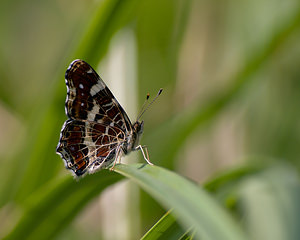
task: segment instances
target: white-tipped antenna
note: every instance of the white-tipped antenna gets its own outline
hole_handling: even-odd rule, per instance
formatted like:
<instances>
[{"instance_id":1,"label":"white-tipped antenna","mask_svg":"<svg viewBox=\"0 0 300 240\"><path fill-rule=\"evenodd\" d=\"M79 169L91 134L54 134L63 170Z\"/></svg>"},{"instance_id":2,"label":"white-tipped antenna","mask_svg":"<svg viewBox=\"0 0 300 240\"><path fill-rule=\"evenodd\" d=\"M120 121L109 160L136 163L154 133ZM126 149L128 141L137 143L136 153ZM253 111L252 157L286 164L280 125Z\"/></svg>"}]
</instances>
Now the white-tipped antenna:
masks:
<instances>
[{"instance_id":1,"label":"white-tipped antenna","mask_svg":"<svg viewBox=\"0 0 300 240\"><path fill-rule=\"evenodd\" d=\"M140 113L137 118L137 122L147 110L154 102L162 92L163 91L162 87L158 92L154 99L146 106L148 107L145 107L150 95L148 94L150 93L147 94L146 99L143 105L142 106Z\"/></svg>"}]
</instances>

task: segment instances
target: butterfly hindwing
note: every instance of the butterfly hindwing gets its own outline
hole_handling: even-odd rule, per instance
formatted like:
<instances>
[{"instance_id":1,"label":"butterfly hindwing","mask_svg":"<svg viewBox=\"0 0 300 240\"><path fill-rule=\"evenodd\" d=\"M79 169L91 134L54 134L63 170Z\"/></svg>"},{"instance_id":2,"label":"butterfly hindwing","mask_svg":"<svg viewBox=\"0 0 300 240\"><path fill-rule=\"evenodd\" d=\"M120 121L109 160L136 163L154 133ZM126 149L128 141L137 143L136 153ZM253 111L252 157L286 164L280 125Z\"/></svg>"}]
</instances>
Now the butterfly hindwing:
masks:
<instances>
[{"instance_id":1,"label":"butterfly hindwing","mask_svg":"<svg viewBox=\"0 0 300 240\"><path fill-rule=\"evenodd\" d=\"M57 151L65 161L66 168L71 169L78 177L87 171L92 172L101 167L105 167L110 164L116 154L119 143L125 140L125 133L119 128L109 126L97 123L93 123L86 121L85 122L77 120L69 119L64 124L61 134L60 142L57 148Z\"/></svg>"}]
</instances>

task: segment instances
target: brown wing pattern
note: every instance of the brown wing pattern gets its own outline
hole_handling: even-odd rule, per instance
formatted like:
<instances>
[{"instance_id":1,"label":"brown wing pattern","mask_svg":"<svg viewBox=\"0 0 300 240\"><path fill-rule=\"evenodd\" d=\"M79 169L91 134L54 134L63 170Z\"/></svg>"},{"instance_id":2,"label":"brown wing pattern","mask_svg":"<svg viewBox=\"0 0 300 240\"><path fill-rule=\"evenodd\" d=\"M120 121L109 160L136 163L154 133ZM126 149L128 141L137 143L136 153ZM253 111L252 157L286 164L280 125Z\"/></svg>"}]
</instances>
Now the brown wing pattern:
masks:
<instances>
[{"instance_id":1,"label":"brown wing pattern","mask_svg":"<svg viewBox=\"0 0 300 240\"><path fill-rule=\"evenodd\" d=\"M103 124L86 122L75 120L67 120L64 125L61 134L60 142L57 148L57 151L65 161L65 166L79 176L85 173L86 171L93 172L99 168L103 168L110 165L117 153L118 147L125 139L125 134L120 128L108 126Z\"/></svg>"},{"instance_id":2,"label":"brown wing pattern","mask_svg":"<svg viewBox=\"0 0 300 240\"><path fill-rule=\"evenodd\" d=\"M92 122L107 123L113 123L124 131L132 131L131 123L126 113L114 97L111 92L103 81L91 66L87 63L81 60L75 60L70 65L66 72L65 76L67 88L66 111L67 116L72 119L88 120Z\"/></svg>"},{"instance_id":3,"label":"brown wing pattern","mask_svg":"<svg viewBox=\"0 0 300 240\"><path fill-rule=\"evenodd\" d=\"M65 162L66 167L74 172L76 176L80 176L87 172L92 172L110 165L114 160L116 156L122 153L122 147L126 142L126 138L132 131L132 125L127 115L105 84L102 80L89 64L81 60L75 60L70 65L66 72L65 76L67 88L67 97L65 105L66 113L69 118L63 125L57 150Z\"/></svg>"}]
</instances>

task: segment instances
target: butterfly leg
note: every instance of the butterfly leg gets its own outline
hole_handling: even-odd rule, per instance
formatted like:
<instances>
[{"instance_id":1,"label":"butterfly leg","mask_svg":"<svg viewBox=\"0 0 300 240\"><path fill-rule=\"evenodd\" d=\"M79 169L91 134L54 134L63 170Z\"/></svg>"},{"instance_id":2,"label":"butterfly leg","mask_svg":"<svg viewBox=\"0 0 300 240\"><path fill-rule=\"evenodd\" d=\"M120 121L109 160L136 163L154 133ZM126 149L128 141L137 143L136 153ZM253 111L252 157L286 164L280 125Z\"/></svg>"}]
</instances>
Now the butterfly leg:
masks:
<instances>
[{"instance_id":1,"label":"butterfly leg","mask_svg":"<svg viewBox=\"0 0 300 240\"><path fill-rule=\"evenodd\" d=\"M110 171L113 171L117 161L118 161L119 158L119 164L121 161L121 156L120 152L121 154L121 149L118 147L116 151L116 155L113 165L110 169Z\"/></svg>"},{"instance_id":2,"label":"butterfly leg","mask_svg":"<svg viewBox=\"0 0 300 240\"><path fill-rule=\"evenodd\" d=\"M116 159L114 161L113 166L108 170L113 171L117 161L117 156Z\"/></svg>"},{"instance_id":3,"label":"butterfly leg","mask_svg":"<svg viewBox=\"0 0 300 240\"><path fill-rule=\"evenodd\" d=\"M154 164L150 162L150 160L148 152L147 146L138 145L136 148L136 150L140 149L146 162L150 165L154 165ZM146 151L146 156L145 154Z\"/></svg>"}]
</instances>

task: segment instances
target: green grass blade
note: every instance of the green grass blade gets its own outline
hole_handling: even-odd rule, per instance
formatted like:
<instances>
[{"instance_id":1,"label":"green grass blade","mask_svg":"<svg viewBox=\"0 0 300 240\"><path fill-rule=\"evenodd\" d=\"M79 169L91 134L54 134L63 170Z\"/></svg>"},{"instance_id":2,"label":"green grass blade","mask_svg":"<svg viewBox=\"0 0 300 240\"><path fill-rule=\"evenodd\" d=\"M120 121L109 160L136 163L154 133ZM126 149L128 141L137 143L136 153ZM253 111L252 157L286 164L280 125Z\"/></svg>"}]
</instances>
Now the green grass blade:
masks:
<instances>
[{"instance_id":1,"label":"green grass blade","mask_svg":"<svg viewBox=\"0 0 300 240\"><path fill-rule=\"evenodd\" d=\"M216 240L221 239L234 239L241 240L246 238L238 225L234 221L231 216L222 209L214 200L210 195L193 183L171 171L155 166L137 164L135 165L119 165L115 167L116 171L138 183L141 187L166 208L174 208L174 212L178 218L180 224L187 229L194 227L196 232L196 236L203 239L212 239Z\"/></svg>"},{"instance_id":2,"label":"green grass blade","mask_svg":"<svg viewBox=\"0 0 300 240\"><path fill-rule=\"evenodd\" d=\"M270 167L258 174L248 178L241 182L238 187L239 203L239 210L243 216L243 225L244 225L248 235L253 239L281 239L298 240L300 235L300 230L299 226L300 218L300 209L299 205L300 199L300 188L299 173L293 166L286 164L273 164L273 167Z\"/></svg>"},{"instance_id":3,"label":"green grass blade","mask_svg":"<svg viewBox=\"0 0 300 240\"><path fill-rule=\"evenodd\" d=\"M171 213L171 211L169 211L142 237L142 240L157 240L162 239L160 240L167 239L179 239L185 232L176 221L176 219Z\"/></svg>"},{"instance_id":4,"label":"green grass blade","mask_svg":"<svg viewBox=\"0 0 300 240\"><path fill-rule=\"evenodd\" d=\"M87 204L91 199L108 187L122 179L121 175L112 172L108 170L103 170L96 174L86 176L86 177L78 181L75 180L70 177L62 179L57 183L51 184L51 186L47 185L38 192L35 193L25 201L24 212L19 221L14 228L4 239L42 239L52 239L64 229Z\"/></svg>"},{"instance_id":5,"label":"green grass blade","mask_svg":"<svg viewBox=\"0 0 300 240\"><path fill-rule=\"evenodd\" d=\"M100 59L102 59L107 51L108 50L109 42L114 33L129 22L132 19L139 6L140 2L136 0L107 0L100 3L99 8L95 12L90 24L85 33L74 54L74 58L83 58L88 61L90 65L94 66L98 64Z\"/></svg>"},{"instance_id":6,"label":"green grass blade","mask_svg":"<svg viewBox=\"0 0 300 240\"><path fill-rule=\"evenodd\" d=\"M185 233L183 229L178 225L177 220L173 215L173 211L169 210L142 238L143 240L148 239L178 239L184 233ZM218 190L223 189L225 185L234 184L238 183L244 178L254 173L257 173L262 168L251 166L247 166L228 171L220 174L211 179L204 184L204 188L212 193L216 193Z\"/></svg>"}]
</instances>

